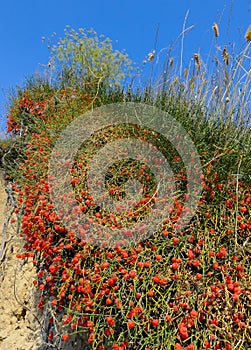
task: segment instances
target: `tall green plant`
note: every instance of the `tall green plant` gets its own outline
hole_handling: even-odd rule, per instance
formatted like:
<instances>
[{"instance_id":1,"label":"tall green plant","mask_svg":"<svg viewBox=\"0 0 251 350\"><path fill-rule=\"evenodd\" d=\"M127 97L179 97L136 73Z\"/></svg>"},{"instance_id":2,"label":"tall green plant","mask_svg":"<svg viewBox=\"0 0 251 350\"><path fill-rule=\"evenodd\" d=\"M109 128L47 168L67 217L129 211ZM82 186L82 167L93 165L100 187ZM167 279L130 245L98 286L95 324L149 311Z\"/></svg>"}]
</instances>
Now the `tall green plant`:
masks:
<instances>
[{"instance_id":1,"label":"tall green plant","mask_svg":"<svg viewBox=\"0 0 251 350\"><path fill-rule=\"evenodd\" d=\"M132 69L132 63L127 54L114 49L111 40L103 35L98 36L96 32L92 29L88 30L81 28L77 31L67 26L64 31L64 37L58 39L57 43L48 46L51 51L50 63L49 65L53 75L56 79L60 79L63 85L89 84L98 86L103 85L107 86L111 85L115 86L119 85L125 77L128 77Z\"/></svg>"}]
</instances>

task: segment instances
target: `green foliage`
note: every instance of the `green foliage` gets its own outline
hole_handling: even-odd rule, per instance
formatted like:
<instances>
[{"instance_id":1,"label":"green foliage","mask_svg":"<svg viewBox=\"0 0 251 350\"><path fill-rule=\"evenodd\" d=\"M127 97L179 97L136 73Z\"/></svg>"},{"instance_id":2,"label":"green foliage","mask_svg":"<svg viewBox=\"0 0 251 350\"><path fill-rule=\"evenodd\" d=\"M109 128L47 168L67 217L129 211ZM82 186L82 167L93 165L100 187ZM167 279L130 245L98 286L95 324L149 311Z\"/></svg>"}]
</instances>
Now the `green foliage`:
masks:
<instances>
[{"instance_id":1,"label":"green foliage","mask_svg":"<svg viewBox=\"0 0 251 350\"><path fill-rule=\"evenodd\" d=\"M80 28L78 32L68 26L65 29L65 34L64 38L59 38L57 43L49 47L51 50L50 64L52 69L56 71L56 78L60 74L59 78L63 85L90 84L110 86L108 84L119 85L123 79L128 77L132 69L132 63L127 54L113 49L112 41L103 35L98 36L94 30L88 30Z\"/></svg>"},{"instance_id":2,"label":"green foliage","mask_svg":"<svg viewBox=\"0 0 251 350\"><path fill-rule=\"evenodd\" d=\"M4 158L9 152L12 147L13 143L14 143L12 139L6 139L2 138L4 139L0 139L0 168L4 167Z\"/></svg>"}]
</instances>

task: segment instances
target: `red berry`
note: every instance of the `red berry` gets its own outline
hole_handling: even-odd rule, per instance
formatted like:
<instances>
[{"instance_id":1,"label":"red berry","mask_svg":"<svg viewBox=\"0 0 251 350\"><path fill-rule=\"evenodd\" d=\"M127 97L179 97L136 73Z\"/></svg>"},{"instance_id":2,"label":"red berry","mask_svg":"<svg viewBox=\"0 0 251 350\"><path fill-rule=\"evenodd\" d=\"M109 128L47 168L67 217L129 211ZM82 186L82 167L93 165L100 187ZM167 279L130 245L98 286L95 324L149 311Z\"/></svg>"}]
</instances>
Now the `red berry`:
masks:
<instances>
[{"instance_id":1,"label":"red berry","mask_svg":"<svg viewBox=\"0 0 251 350\"><path fill-rule=\"evenodd\" d=\"M155 327L157 327L159 323L160 322L156 319L152 319L154 320L151 320L152 325Z\"/></svg>"},{"instance_id":2,"label":"red berry","mask_svg":"<svg viewBox=\"0 0 251 350\"><path fill-rule=\"evenodd\" d=\"M68 334L63 334L62 336L62 340L67 341L69 338Z\"/></svg>"},{"instance_id":3,"label":"red berry","mask_svg":"<svg viewBox=\"0 0 251 350\"><path fill-rule=\"evenodd\" d=\"M172 269L175 270L177 270L179 268L179 264L177 263L173 263L172 265Z\"/></svg>"},{"instance_id":4,"label":"red berry","mask_svg":"<svg viewBox=\"0 0 251 350\"><path fill-rule=\"evenodd\" d=\"M158 254L155 256L156 261L157 260L158 261L162 259L162 256Z\"/></svg>"},{"instance_id":5,"label":"red berry","mask_svg":"<svg viewBox=\"0 0 251 350\"><path fill-rule=\"evenodd\" d=\"M128 321L127 324L129 329L130 329L134 328L135 324L133 321Z\"/></svg>"},{"instance_id":6,"label":"red berry","mask_svg":"<svg viewBox=\"0 0 251 350\"><path fill-rule=\"evenodd\" d=\"M198 316L198 312L196 310L192 310L190 313L190 317L193 319L196 319Z\"/></svg>"},{"instance_id":7,"label":"red berry","mask_svg":"<svg viewBox=\"0 0 251 350\"><path fill-rule=\"evenodd\" d=\"M112 316L110 316L106 317L106 319L107 323L111 326L114 326L115 322Z\"/></svg>"},{"instance_id":8,"label":"red berry","mask_svg":"<svg viewBox=\"0 0 251 350\"><path fill-rule=\"evenodd\" d=\"M166 315L165 319L167 322L171 322L172 321L172 317L170 315Z\"/></svg>"},{"instance_id":9,"label":"red berry","mask_svg":"<svg viewBox=\"0 0 251 350\"><path fill-rule=\"evenodd\" d=\"M147 294L148 296L153 297L154 295L154 291L153 290L149 290Z\"/></svg>"}]
</instances>

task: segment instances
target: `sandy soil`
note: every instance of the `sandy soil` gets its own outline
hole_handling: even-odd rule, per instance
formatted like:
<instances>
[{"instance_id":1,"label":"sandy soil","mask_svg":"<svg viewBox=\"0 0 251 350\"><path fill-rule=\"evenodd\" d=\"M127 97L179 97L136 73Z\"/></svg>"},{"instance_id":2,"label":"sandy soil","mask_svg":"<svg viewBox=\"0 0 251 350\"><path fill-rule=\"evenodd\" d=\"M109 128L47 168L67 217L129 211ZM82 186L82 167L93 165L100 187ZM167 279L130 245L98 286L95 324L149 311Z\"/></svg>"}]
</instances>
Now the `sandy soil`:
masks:
<instances>
[{"instance_id":1,"label":"sandy soil","mask_svg":"<svg viewBox=\"0 0 251 350\"><path fill-rule=\"evenodd\" d=\"M22 250L22 242L16 233L15 223L10 223L7 230L4 229L4 223L10 212L10 205L7 205L7 194L5 190L5 186L2 173L0 173L0 350L35 350L39 348L40 328L36 316L36 310L34 306L34 291L33 282L35 275L35 270L31 263L22 264L20 260L16 258L16 254Z\"/></svg>"},{"instance_id":2,"label":"sandy soil","mask_svg":"<svg viewBox=\"0 0 251 350\"><path fill-rule=\"evenodd\" d=\"M5 223L10 213L12 207L7 200L6 186L0 168L0 350L48 350L52 349L69 350L85 350L88 348L86 341L76 336L72 336L68 342L63 342L59 339L57 345L51 346L42 341L45 336L45 332L41 332L41 324L46 327L48 324L44 318L44 315L38 312L37 305L35 298L35 289L33 282L36 276L36 272L31 262L24 264L21 260L16 258L16 254L22 252L23 242L17 233L17 224L10 222L6 231L5 228ZM15 218L15 213L11 218Z\"/></svg>"}]
</instances>

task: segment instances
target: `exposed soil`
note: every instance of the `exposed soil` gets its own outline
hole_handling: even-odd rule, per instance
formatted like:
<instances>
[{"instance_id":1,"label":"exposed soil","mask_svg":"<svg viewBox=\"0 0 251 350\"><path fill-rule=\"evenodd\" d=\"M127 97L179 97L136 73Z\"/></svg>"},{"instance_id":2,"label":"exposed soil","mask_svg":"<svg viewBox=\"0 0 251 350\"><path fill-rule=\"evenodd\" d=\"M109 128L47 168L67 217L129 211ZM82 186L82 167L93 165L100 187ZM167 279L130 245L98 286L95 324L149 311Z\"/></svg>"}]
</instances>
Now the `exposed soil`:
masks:
<instances>
[{"instance_id":1,"label":"exposed soil","mask_svg":"<svg viewBox=\"0 0 251 350\"><path fill-rule=\"evenodd\" d=\"M0 350L36 350L39 346L40 332L40 328L38 320L36 316L36 310L34 304L34 291L33 282L35 275L35 270L32 263L24 263L19 259L16 258L16 254L21 252L23 243L21 239L16 232L17 224L9 222L8 226L6 225L12 209L11 203L7 200L8 198L2 173L0 173ZM13 214L12 218L16 218Z\"/></svg>"},{"instance_id":2,"label":"exposed soil","mask_svg":"<svg viewBox=\"0 0 251 350\"><path fill-rule=\"evenodd\" d=\"M75 335L71 336L68 342L62 342L61 338L57 337L56 341L51 344L46 341L46 333L48 333L48 325L46 313L39 312L37 307L36 292L33 282L36 278L36 270L32 263L20 260L15 255L22 252L23 242L17 231L18 221L15 214L10 215L13 210L11 199L8 195L8 189L10 185L6 185L3 179L4 177L0 168L0 350L48 350L52 349L69 350L85 350L89 349L88 344L86 340ZM15 218L16 222L10 222Z\"/></svg>"}]
</instances>

